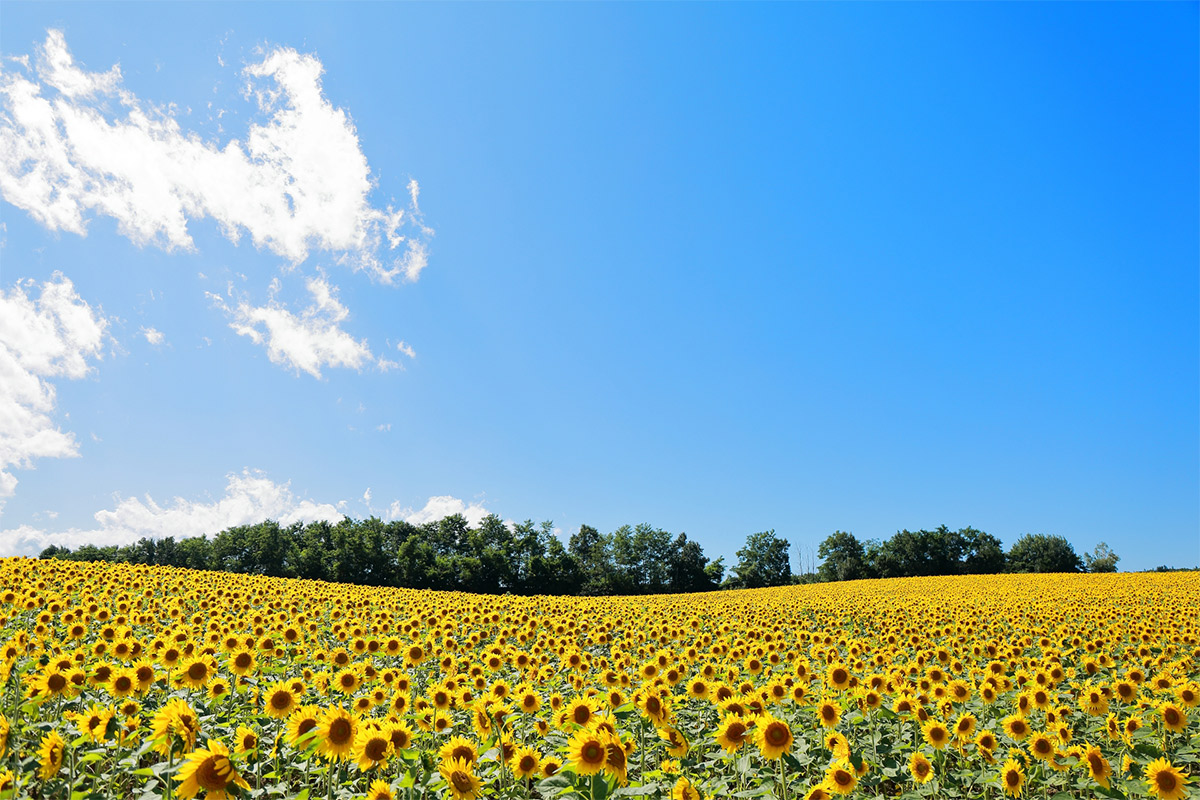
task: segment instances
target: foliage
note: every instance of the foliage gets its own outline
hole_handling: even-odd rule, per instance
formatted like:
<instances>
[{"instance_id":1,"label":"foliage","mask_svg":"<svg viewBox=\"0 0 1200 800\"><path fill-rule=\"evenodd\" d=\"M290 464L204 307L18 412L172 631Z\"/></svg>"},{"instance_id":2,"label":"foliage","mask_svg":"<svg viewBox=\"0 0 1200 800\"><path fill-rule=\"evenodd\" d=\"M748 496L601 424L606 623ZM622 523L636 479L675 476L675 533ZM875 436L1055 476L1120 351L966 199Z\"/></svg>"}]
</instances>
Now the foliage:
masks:
<instances>
[{"instance_id":1,"label":"foliage","mask_svg":"<svg viewBox=\"0 0 1200 800\"><path fill-rule=\"evenodd\" d=\"M376 518L283 526L273 520L224 530L213 537L142 539L126 547L84 545L74 551L53 545L42 551L42 558L185 567L273 577L295 577L365 585L465 591L482 594L572 594L595 595L697 592L718 588L725 570L721 559L708 560L698 542L648 525L626 526L606 535L584 524L565 547L554 534L551 522L508 524L491 514L473 529L461 514L417 526L404 521L384 522Z\"/></svg>"},{"instance_id":2,"label":"foliage","mask_svg":"<svg viewBox=\"0 0 1200 800\"><path fill-rule=\"evenodd\" d=\"M791 574L789 553L790 542L776 535L774 530L750 534L743 547L737 551L738 562L734 569L734 573L729 582L729 588L759 588L786 585L791 582Z\"/></svg>"},{"instance_id":3,"label":"foliage","mask_svg":"<svg viewBox=\"0 0 1200 800\"><path fill-rule=\"evenodd\" d=\"M1084 554L1084 559L1086 571L1094 573L1109 573L1117 571L1117 564L1120 560L1120 556L1115 553L1105 542L1100 542L1092 552Z\"/></svg>"},{"instance_id":4,"label":"foliage","mask_svg":"<svg viewBox=\"0 0 1200 800\"><path fill-rule=\"evenodd\" d=\"M1071 544L1063 536L1040 534L1025 534L1010 549L1007 559L1007 565L1010 572L1064 573L1081 571L1083 565L1081 560Z\"/></svg>"}]
</instances>

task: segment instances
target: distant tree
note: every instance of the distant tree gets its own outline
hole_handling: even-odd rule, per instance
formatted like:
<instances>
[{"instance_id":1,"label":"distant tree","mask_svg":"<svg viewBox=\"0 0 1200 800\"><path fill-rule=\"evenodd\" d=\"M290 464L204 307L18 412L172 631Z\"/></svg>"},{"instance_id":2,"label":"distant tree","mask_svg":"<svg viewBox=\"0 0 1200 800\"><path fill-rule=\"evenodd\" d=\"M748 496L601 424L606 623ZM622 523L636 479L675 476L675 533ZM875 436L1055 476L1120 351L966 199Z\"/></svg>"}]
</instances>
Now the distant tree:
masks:
<instances>
[{"instance_id":1,"label":"distant tree","mask_svg":"<svg viewBox=\"0 0 1200 800\"><path fill-rule=\"evenodd\" d=\"M40 559L55 559L55 558L67 560L71 555L71 551L68 547L51 544L42 550L39 556Z\"/></svg>"},{"instance_id":2,"label":"distant tree","mask_svg":"<svg viewBox=\"0 0 1200 800\"><path fill-rule=\"evenodd\" d=\"M817 571L823 581L837 581L858 579L866 576L866 555L864 546L852 533L836 531L821 543L818 549L818 557L823 560Z\"/></svg>"},{"instance_id":3,"label":"distant tree","mask_svg":"<svg viewBox=\"0 0 1200 800\"><path fill-rule=\"evenodd\" d=\"M1120 560L1120 556L1113 552L1106 543L1100 542L1093 551L1084 555L1084 559L1087 571L1094 573L1109 573L1117 571L1117 564Z\"/></svg>"},{"instance_id":4,"label":"distant tree","mask_svg":"<svg viewBox=\"0 0 1200 800\"><path fill-rule=\"evenodd\" d=\"M1000 540L995 536L969 527L959 530L964 542L964 559L962 571L966 574L994 574L1004 572L1006 559Z\"/></svg>"},{"instance_id":5,"label":"distant tree","mask_svg":"<svg viewBox=\"0 0 1200 800\"><path fill-rule=\"evenodd\" d=\"M743 547L736 552L738 562L734 569L736 586L744 588L754 588L786 585L791 582L791 574L789 553L790 543L785 539L776 535L774 529L749 535Z\"/></svg>"},{"instance_id":6,"label":"distant tree","mask_svg":"<svg viewBox=\"0 0 1200 800\"><path fill-rule=\"evenodd\" d=\"M594 527L587 525L581 525L578 531L569 538L568 551L581 575L577 593L588 597L612 594L612 562L610 550L610 538L602 534Z\"/></svg>"},{"instance_id":7,"label":"distant tree","mask_svg":"<svg viewBox=\"0 0 1200 800\"><path fill-rule=\"evenodd\" d=\"M700 544L687 538L686 534L680 533L672 543L671 550L667 591L674 593L681 592L699 592L712 590L720 584L720 578L714 581L713 575L708 572L709 563ZM724 569L722 563L719 570L723 575Z\"/></svg>"},{"instance_id":8,"label":"distant tree","mask_svg":"<svg viewBox=\"0 0 1200 800\"><path fill-rule=\"evenodd\" d=\"M1054 573L1079 572L1082 567L1082 561L1070 543L1063 536L1040 534L1025 534L1013 545L1006 558L1009 572L1030 573Z\"/></svg>"}]
</instances>

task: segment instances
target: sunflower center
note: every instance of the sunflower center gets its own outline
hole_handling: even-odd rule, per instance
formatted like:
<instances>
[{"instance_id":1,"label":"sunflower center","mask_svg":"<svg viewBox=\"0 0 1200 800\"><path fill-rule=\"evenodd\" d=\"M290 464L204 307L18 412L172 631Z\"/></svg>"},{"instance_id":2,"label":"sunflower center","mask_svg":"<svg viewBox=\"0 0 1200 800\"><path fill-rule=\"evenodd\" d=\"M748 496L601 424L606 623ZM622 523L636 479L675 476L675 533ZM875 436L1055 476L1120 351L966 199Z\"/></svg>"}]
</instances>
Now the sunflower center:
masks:
<instances>
[{"instance_id":1,"label":"sunflower center","mask_svg":"<svg viewBox=\"0 0 1200 800\"><path fill-rule=\"evenodd\" d=\"M789 739L788 731L781 725L777 724L773 724L767 727L766 736L767 740L773 745L778 746L785 744Z\"/></svg>"},{"instance_id":2,"label":"sunflower center","mask_svg":"<svg viewBox=\"0 0 1200 800\"><path fill-rule=\"evenodd\" d=\"M65 677L60 674L56 673L50 676L47 682L47 685L50 690L54 692L61 692L65 687L67 682Z\"/></svg>"},{"instance_id":3,"label":"sunflower center","mask_svg":"<svg viewBox=\"0 0 1200 800\"><path fill-rule=\"evenodd\" d=\"M527 754L521 758L518 764L518 769L523 772L529 772L535 769L537 765L537 761L535 757Z\"/></svg>"},{"instance_id":4,"label":"sunflower center","mask_svg":"<svg viewBox=\"0 0 1200 800\"><path fill-rule=\"evenodd\" d=\"M342 745L349 741L352 731L350 722L344 718L337 718L331 724L329 730L329 740L336 745Z\"/></svg>"},{"instance_id":5,"label":"sunflower center","mask_svg":"<svg viewBox=\"0 0 1200 800\"><path fill-rule=\"evenodd\" d=\"M207 666L200 661L189 666L188 671L189 678L196 680L202 679L208 674Z\"/></svg>"},{"instance_id":6,"label":"sunflower center","mask_svg":"<svg viewBox=\"0 0 1200 800\"><path fill-rule=\"evenodd\" d=\"M746 731L746 726L738 722L734 722L728 727L726 735L728 739L734 742L740 742L744 739Z\"/></svg>"},{"instance_id":7,"label":"sunflower center","mask_svg":"<svg viewBox=\"0 0 1200 800\"><path fill-rule=\"evenodd\" d=\"M227 777L232 771L232 765L225 756L209 756L201 764L196 773L197 780L206 791L217 791L225 789L228 784Z\"/></svg>"},{"instance_id":8,"label":"sunflower center","mask_svg":"<svg viewBox=\"0 0 1200 800\"><path fill-rule=\"evenodd\" d=\"M849 786L853 781L853 777L847 770L839 769L834 772L833 778L838 786Z\"/></svg>"},{"instance_id":9,"label":"sunflower center","mask_svg":"<svg viewBox=\"0 0 1200 800\"><path fill-rule=\"evenodd\" d=\"M285 691L277 691L272 694L270 700L271 707L277 710L284 710L290 707L291 703L291 695Z\"/></svg>"},{"instance_id":10,"label":"sunflower center","mask_svg":"<svg viewBox=\"0 0 1200 800\"><path fill-rule=\"evenodd\" d=\"M451 775L450 781L458 792L465 794L472 792L473 788L471 777L468 773L459 770L455 770Z\"/></svg>"},{"instance_id":11,"label":"sunflower center","mask_svg":"<svg viewBox=\"0 0 1200 800\"><path fill-rule=\"evenodd\" d=\"M388 744L388 740L380 738L373 738L368 741L364 750L365 755L372 761L381 761L384 757Z\"/></svg>"},{"instance_id":12,"label":"sunflower center","mask_svg":"<svg viewBox=\"0 0 1200 800\"><path fill-rule=\"evenodd\" d=\"M1161 794L1167 794L1172 792L1176 789L1177 781L1174 775L1171 772L1163 771L1156 774L1155 781L1158 789Z\"/></svg>"},{"instance_id":13,"label":"sunflower center","mask_svg":"<svg viewBox=\"0 0 1200 800\"><path fill-rule=\"evenodd\" d=\"M597 742L589 742L583 748L581 754L585 762L590 763L600 763L605 755L604 750Z\"/></svg>"},{"instance_id":14,"label":"sunflower center","mask_svg":"<svg viewBox=\"0 0 1200 800\"><path fill-rule=\"evenodd\" d=\"M1008 786L1017 786L1020 782L1020 775L1016 770L1011 770L1005 773L1005 781Z\"/></svg>"}]
</instances>

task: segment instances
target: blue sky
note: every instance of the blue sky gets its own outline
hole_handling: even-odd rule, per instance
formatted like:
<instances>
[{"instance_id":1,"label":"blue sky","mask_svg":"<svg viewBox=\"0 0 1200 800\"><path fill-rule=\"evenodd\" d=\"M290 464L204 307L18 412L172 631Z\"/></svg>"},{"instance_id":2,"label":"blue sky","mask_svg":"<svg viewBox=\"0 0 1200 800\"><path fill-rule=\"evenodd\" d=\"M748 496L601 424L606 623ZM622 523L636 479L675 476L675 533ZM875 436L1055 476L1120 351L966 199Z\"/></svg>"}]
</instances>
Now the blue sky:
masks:
<instances>
[{"instance_id":1,"label":"blue sky","mask_svg":"<svg viewBox=\"0 0 1200 800\"><path fill-rule=\"evenodd\" d=\"M0 390L0 554L35 552L46 544L191 534L261 518L365 517L427 519L447 511L552 520L565 538L583 522L604 530L643 521L687 534L729 561L748 533L772 527L796 545L814 546L836 528L874 539L904 528L975 525L1011 543L1026 531L1065 535L1081 553L1106 540L1132 569L1200 562L1197 4L486 4L6 4L2 21L0 336L6 390Z\"/></svg>"}]
</instances>

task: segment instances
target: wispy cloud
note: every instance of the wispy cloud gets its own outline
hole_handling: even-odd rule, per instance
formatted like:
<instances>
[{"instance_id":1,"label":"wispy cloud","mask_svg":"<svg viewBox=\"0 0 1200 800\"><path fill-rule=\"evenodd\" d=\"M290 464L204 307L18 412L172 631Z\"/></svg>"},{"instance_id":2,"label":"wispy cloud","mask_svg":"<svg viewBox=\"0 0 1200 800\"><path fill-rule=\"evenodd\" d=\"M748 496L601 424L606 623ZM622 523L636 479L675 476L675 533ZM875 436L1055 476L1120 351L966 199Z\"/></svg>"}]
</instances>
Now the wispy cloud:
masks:
<instances>
[{"instance_id":1,"label":"wispy cloud","mask_svg":"<svg viewBox=\"0 0 1200 800\"><path fill-rule=\"evenodd\" d=\"M121 233L139 245L154 244L169 251L195 249L188 223L205 218L215 220L226 237L235 242L247 234L255 245L298 265L315 249L334 254L338 262L384 283L416 280L427 263L430 231L420 219L416 181L409 183L407 207L371 204L372 176L352 119L323 95L321 61L289 48L276 48L244 68L245 98L257 116L241 140L209 141L181 127L171 111L143 101L124 87L120 66L94 73L76 65L61 31L51 30L33 58L15 59L0 77L0 195L50 229L85 235L89 219L101 215L115 219Z\"/></svg>"},{"instance_id":2,"label":"wispy cloud","mask_svg":"<svg viewBox=\"0 0 1200 800\"><path fill-rule=\"evenodd\" d=\"M38 297L34 299L28 291L36 285L30 280L19 282L9 291L0 290L0 511L5 498L12 496L18 481L10 469L31 469L38 458L65 458L78 456L78 444L73 433L61 431L50 417L56 406L55 378L78 379L88 374L93 359L101 359L108 322L79 296L70 280L56 272L52 279L42 284Z\"/></svg>"},{"instance_id":3,"label":"wispy cloud","mask_svg":"<svg viewBox=\"0 0 1200 800\"><path fill-rule=\"evenodd\" d=\"M115 498L115 508L97 511L94 515L97 524L95 528L51 531L26 525L0 532L0 556L33 555L52 544L74 548L88 543L100 546L129 544L140 538L184 537L213 534L230 527L274 519L283 524L320 520L339 521L345 516L333 505L295 496L288 483L278 484L259 471L244 470L228 475L224 495L212 502L200 502L177 497L168 503L160 504L150 497Z\"/></svg>"},{"instance_id":4,"label":"wispy cloud","mask_svg":"<svg viewBox=\"0 0 1200 800\"><path fill-rule=\"evenodd\" d=\"M162 504L151 497L114 497L114 507L94 512L95 527L51 529L26 524L0 532L0 556L35 555L51 544L73 548L86 544L99 546L126 545L143 538L210 536L231 527L252 524L271 519L286 525L322 520L336 523L346 515L340 510L350 505L345 499L330 504L299 496L292 490L290 482L278 483L259 470L245 469L227 475L223 496L210 500L197 500L178 497ZM489 512L478 502L467 503L451 496L430 497L420 510L405 508L393 501L385 515L387 520L402 519L418 525L452 514L463 514L472 525L477 525ZM373 494L368 487L360 501L370 509ZM48 510L45 515L53 520L58 512Z\"/></svg>"},{"instance_id":5,"label":"wispy cloud","mask_svg":"<svg viewBox=\"0 0 1200 800\"><path fill-rule=\"evenodd\" d=\"M165 341L165 337L164 333L152 327L142 327L139 331L150 344L156 346L160 345Z\"/></svg>"},{"instance_id":6,"label":"wispy cloud","mask_svg":"<svg viewBox=\"0 0 1200 800\"><path fill-rule=\"evenodd\" d=\"M473 502L469 504L458 498L447 495L430 497L423 508L417 510L402 506L397 500L391 504L386 515L387 520L401 519L417 525L438 520L451 515L462 514L471 525L476 526L490 513L480 502Z\"/></svg>"},{"instance_id":7,"label":"wispy cloud","mask_svg":"<svg viewBox=\"0 0 1200 800\"><path fill-rule=\"evenodd\" d=\"M323 367L345 367L357 370L372 365L385 370L397 365L373 354L365 339L357 340L340 326L349 316L349 310L337 299L337 288L322 278L308 278L305 285L313 301L298 313L294 313L284 304L273 299L263 306L256 306L243 299L232 305L219 295L208 293L210 300L230 317L230 327L237 333L266 348L271 362L321 378Z\"/></svg>"}]
</instances>

